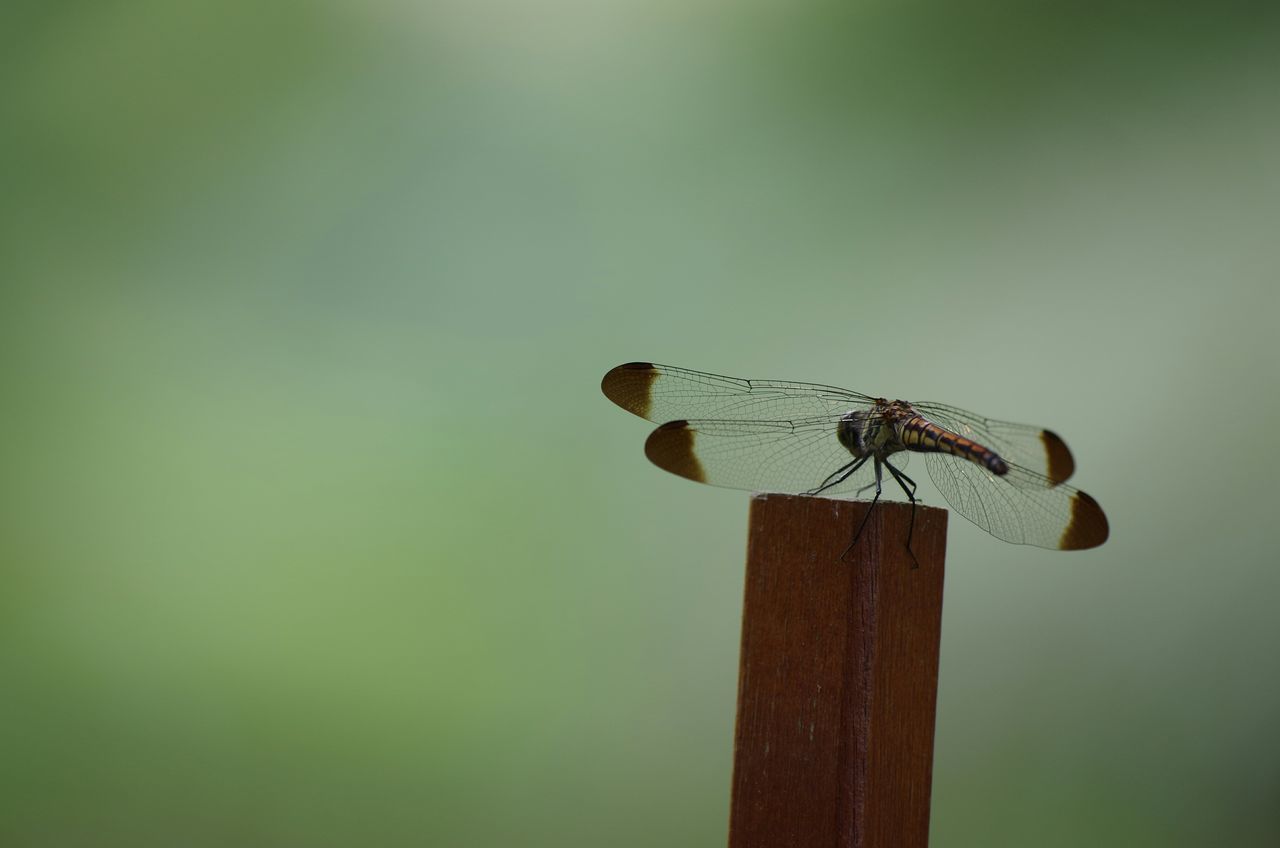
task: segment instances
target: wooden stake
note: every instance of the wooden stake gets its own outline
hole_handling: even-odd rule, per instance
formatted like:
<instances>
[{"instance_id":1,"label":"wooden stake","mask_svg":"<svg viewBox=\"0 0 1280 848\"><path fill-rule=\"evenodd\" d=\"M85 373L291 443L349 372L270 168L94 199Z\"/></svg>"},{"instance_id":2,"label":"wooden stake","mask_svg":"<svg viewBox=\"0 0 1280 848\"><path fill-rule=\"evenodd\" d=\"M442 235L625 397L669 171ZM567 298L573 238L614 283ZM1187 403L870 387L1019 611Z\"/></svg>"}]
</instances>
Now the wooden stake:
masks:
<instances>
[{"instance_id":1,"label":"wooden stake","mask_svg":"<svg viewBox=\"0 0 1280 848\"><path fill-rule=\"evenodd\" d=\"M920 566L916 568L905 546L912 507L895 501L877 504L847 562L840 560L869 504L816 497L756 495L751 505L729 839L729 848L906 848L927 846L947 517L946 510L916 506L913 548Z\"/></svg>"}]
</instances>

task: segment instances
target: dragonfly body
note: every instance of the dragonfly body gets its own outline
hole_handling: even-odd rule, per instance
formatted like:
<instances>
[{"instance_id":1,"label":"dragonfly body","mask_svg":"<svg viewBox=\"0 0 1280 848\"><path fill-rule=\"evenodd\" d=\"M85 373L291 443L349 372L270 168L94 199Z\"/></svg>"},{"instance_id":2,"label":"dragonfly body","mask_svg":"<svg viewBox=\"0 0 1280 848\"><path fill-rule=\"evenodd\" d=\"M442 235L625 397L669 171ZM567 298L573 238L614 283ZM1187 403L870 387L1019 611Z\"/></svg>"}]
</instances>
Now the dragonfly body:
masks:
<instances>
[{"instance_id":1,"label":"dragonfly body","mask_svg":"<svg viewBox=\"0 0 1280 848\"><path fill-rule=\"evenodd\" d=\"M1074 473L1074 460L1062 439L1048 429L990 419L945 404L883 399L828 385L770 380L749 380L649 363L629 363L610 370L601 382L604 394L621 408L660 424L645 443L645 454L659 467L692 480L732 488L831 496L874 489L879 498L883 471L887 471L914 504L916 485L893 461L894 453L921 452L934 484L953 509L993 535L1010 542L1059 549L1079 549L1100 546L1110 534L1106 516L1092 497L1064 483Z\"/></svg>"},{"instance_id":2,"label":"dragonfly body","mask_svg":"<svg viewBox=\"0 0 1280 848\"><path fill-rule=\"evenodd\" d=\"M838 440L856 457L876 455L883 461L894 453L907 450L925 453L930 452L944 453L976 463L997 475L1008 473L1008 465L997 453L972 440L959 435L929 420L906 401L876 398L871 412L853 410L842 416L836 430Z\"/></svg>"}]
</instances>

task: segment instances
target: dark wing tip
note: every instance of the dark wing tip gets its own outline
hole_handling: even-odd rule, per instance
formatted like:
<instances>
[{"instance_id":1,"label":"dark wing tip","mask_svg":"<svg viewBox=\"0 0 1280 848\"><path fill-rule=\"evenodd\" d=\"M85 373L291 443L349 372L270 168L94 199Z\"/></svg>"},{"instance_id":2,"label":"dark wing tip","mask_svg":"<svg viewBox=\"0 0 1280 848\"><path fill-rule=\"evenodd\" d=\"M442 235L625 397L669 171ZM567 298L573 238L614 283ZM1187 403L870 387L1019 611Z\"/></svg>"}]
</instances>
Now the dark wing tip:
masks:
<instances>
[{"instance_id":1,"label":"dark wing tip","mask_svg":"<svg viewBox=\"0 0 1280 848\"><path fill-rule=\"evenodd\" d=\"M1045 448L1047 460L1047 477L1055 485L1063 482L1071 476L1075 469L1074 460L1064 441L1055 432L1045 429L1041 437Z\"/></svg>"},{"instance_id":2,"label":"dark wing tip","mask_svg":"<svg viewBox=\"0 0 1280 848\"><path fill-rule=\"evenodd\" d=\"M687 421L679 420L665 423L652 432L646 441L645 448L646 456L657 466L667 471L697 482L706 482L704 471L694 451L694 443L695 431L689 428Z\"/></svg>"},{"instance_id":3,"label":"dark wing tip","mask_svg":"<svg viewBox=\"0 0 1280 848\"><path fill-rule=\"evenodd\" d=\"M1102 544L1109 538L1109 524L1103 511L1097 502L1085 492L1077 491L1072 499L1072 517L1060 540L1060 548L1064 550L1076 550L1092 548Z\"/></svg>"},{"instance_id":4,"label":"dark wing tip","mask_svg":"<svg viewBox=\"0 0 1280 848\"><path fill-rule=\"evenodd\" d=\"M659 374L651 363L633 362L617 366L606 373L601 383L601 389L605 396L620 407L641 417L647 418L651 404L650 388Z\"/></svg>"}]
</instances>

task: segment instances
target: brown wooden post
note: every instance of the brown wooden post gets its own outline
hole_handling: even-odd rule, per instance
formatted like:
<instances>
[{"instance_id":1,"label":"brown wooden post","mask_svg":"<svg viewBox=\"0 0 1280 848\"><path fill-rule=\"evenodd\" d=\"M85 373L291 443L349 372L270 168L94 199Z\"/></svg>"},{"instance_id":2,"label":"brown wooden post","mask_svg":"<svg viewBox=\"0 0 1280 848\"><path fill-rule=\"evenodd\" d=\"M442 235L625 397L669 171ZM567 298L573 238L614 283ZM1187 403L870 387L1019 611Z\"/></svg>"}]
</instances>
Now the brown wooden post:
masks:
<instances>
[{"instance_id":1,"label":"brown wooden post","mask_svg":"<svg viewBox=\"0 0 1280 848\"><path fill-rule=\"evenodd\" d=\"M839 559L868 508L868 503L782 495L756 495L751 505L729 837L729 848L903 848L927 846L941 617L947 511L918 505L912 546L920 566L915 569L905 546L911 509L907 503L880 502L846 562Z\"/></svg>"}]
</instances>

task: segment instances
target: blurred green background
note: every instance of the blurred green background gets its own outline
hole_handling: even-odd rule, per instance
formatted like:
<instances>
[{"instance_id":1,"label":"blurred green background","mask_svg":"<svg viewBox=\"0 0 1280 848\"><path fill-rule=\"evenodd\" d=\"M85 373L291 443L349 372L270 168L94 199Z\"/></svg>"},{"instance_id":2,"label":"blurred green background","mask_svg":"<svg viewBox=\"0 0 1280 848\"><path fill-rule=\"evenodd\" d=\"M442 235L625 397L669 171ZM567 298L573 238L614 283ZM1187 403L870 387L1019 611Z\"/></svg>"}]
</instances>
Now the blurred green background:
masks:
<instances>
[{"instance_id":1,"label":"blurred green background","mask_svg":"<svg viewBox=\"0 0 1280 848\"><path fill-rule=\"evenodd\" d=\"M822 381L887 396L933 399L1057 429L1078 456L1078 480L1110 513L1112 541L1075 556L1004 544L952 516L932 821L934 846L1274 846L1280 838L1280 583L1275 530L1280 371L1280 7L1238 3L1190 5L859 3L319 0L7 2L0 13L0 459L0 843L9 846L695 846L725 844L747 495L692 485L650 467L640 449L649 427L608 404L597 383L611 365L639 358L744 376Z\"/></svg>"}]
</instances>

